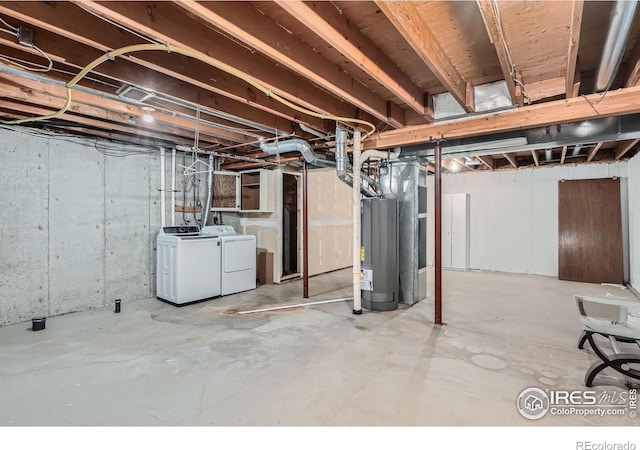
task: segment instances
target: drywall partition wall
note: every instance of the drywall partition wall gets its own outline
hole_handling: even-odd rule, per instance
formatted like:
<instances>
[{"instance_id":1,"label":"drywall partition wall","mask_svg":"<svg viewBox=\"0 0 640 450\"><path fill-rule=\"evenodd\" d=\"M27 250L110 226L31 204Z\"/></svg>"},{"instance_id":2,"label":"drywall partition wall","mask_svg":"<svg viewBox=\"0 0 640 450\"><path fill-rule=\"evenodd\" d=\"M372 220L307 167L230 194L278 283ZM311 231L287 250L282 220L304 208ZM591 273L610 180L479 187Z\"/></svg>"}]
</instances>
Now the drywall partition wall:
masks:
<instances>
[{"instance_id":1,"label":"drywall partition wall","mask_svg":"<svg viewBox=\"0 0 640 450\"><path fill-rule=\"evenodd\" d=\"M351 188L337 178L335 170L329 169L320 169L308 171L308 204L309 248L309 274L314 275L352 266L352 243L353 201Z\"/></svg>"},{"instance_id":2,"label":"drywall partition wall","mask_svg":"<svg viewBox=\"0 0 640 450\"><path fill-rule=\"evenodd\" d=\"M629 279L630 283L636 290L640 290L640 154L636 154L628 163L627 171L628 177L628 194L629 216L629 260L630 274Z\"/></svg>"},{"instance_id":3,"label":"drywall partition wall","mask_svg":"<svg viewBox=\"0 0 640 450\"><path fill-rule=\"evenodd\" d=\"M603 178L616 176L622 179L622 216L623 227L627 224L626 170L627 162L610 164L586 164L574 166L565 165L549 168L472 172L443 175L443 194L470 193L470 267L475 269L558 276L558 181L564 179L578 179ZM428 262L433 265L433 196L430 194L428 245ZM429 177L429 184L433 187L433 177ZM623 228L623 239L626 233Z\"/></svg>"},{"instance_id":4,"label":"drywall partition wall","mask_svg":"<svg viewBox=\"0 0 640 450\"><path fill-rule=\"evenodd\" d=\"M0 220L0 326L29 320L35 316L49 316L111 304L116 297L124 301L154 296L155 237L160 226L159 195L159 159L157 151L124 157L109 157L97 150L102 146L94 141L33 132L26 130L0 128Z\"/></svg>"},{"instance_id":5,"label":"drywall partition wall","mask_svg":"<svg viewBox=\"0 0 640 450\"><path fill-rule=\"evenodd\" d=\"M308 198L309 254L309 272L311 276L351 266L352 206L351 188L338 179L334 169L310 169L308 173ZM237 232L256 236L258 251L262 250L274 253L274 282L280 283L282 259L282 172L276 175L275 213L224 213L223 218L225 224L233 225ZM298 204L302 216L302 189L299 190L300 198Z\"/></svg>"}]
</instances>

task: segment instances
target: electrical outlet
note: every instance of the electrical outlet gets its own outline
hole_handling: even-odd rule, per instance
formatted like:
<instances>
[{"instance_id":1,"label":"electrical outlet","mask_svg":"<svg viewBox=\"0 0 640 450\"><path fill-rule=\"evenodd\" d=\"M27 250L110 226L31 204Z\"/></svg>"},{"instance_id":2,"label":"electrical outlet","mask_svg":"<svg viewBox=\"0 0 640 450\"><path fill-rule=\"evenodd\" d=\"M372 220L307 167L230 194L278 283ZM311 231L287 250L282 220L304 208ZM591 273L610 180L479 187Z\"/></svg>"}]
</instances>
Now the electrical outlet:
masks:
<instances>
[{"instance_id":1,"label":"electrical outlet","mask_svg":"<svg viewBox=\"0 0 640 450\"><path fill-rule=\"evenodd\" d=\"M23 26L18 27L18 40L19 44L24 46L31 47L33 46L33 30Z\"/></svg>"}]
</instances>

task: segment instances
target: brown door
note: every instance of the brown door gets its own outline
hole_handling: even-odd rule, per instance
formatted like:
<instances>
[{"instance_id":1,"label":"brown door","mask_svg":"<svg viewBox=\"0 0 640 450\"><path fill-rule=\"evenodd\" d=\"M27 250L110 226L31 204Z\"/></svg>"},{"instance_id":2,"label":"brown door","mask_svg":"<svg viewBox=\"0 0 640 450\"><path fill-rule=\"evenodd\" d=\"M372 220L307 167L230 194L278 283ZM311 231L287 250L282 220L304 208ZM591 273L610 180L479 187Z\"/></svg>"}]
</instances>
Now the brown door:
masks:
<instances>
[{"instance_id":1,"label":"brown door","mask_svg":"<svg viewBox=\"0 0 640 450\"><path fill-rule=\"evenodd\" d=\"M600 283L606 282L620 284L624 283L621 212L620 179L590 179L563 181L559 182L559 279L564 280Z\"/></svg>"}]
</instances>

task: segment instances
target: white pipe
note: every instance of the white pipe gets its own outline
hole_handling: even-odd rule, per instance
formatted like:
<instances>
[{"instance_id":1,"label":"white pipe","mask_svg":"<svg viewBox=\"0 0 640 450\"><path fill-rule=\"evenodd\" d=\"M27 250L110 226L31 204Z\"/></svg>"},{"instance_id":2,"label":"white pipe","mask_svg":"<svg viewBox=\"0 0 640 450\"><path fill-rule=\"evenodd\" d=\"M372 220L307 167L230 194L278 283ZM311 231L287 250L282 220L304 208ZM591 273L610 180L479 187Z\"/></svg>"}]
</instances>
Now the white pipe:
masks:
<instances>
[{"instance_id":1,"label":"white pipe","mask_svg":"<svg viewBox=\"0 0 640 450\"><path fill-rule=\"evenodd\" d=\"M213 155L209 155L208 165L209 164L208 170L207 181L207 198L204 212L202 220L202 227L206 226L209 214L211 208L212 196L213 169Z\"/></svg>"},{"instance_id":2,"label":"white pipe","mask_svg":"<svg viewBox=\"0 0 640 450\"><path fill-rule=\"evenodd\" d=\"M353 299L353 314L362 314L361 295L361 287L360 254L361 240L360 229L361 225L360 208L360 186L361 182L360 171L361 161L360 163L361 149L361 135L360 131L355 131L353 139L353 150L352 154L353 160L353 184L352 188L353 202Z\"/></svg>"},{"instance_id":3,"label":"white pipe","mask_svg":"<svg viewBox=\"0 0 640 450\"><path fill-rule=\"evenodd\" d=\"M161 196L160 200L161 216L161 226L165 228L166 222L166 199L165 176L165 148L160 146L160 190Z\"/></svg>"},{"instance_id":4,"label":"white pipe","mask_svg":"<svg viewBox=\"0 0 640 450\"><path fill-rule=\"evenodd\" d=\"M296 304L271 307L253 310L245 311L238 312L239 315L255 313L260 312L265 312L277 310L288 309L292 308L309 306L323 304L342 302L347 301L352 299L350 298L340 298L342 299L337 299L320 301L305 303Z\"/></svg>"},{"instance_id":5,"label":"white pipe","mask_svg":"<svg viewBox=\"0 0 640 450\"><path fill-rule=\"evenodd\" d=\"M176 193L176 150L177 149L173 148L172 153L172 171L171 194L171 225L175 227L175 215Z\"/></svg>"},{"instance_id":6,"label":"white pipe","mask_svg":"<svg viewBox=\"0 0 640 450\"><path fill-rule=\"evenodd\" d=\"M359 165L356 164L354 159L354 171L360 171L362 163L373 157L392 160L398 158L401 151L401 147L396 147L391 152L375 150L368 150L362 153L360 158ZM354 143L354 149L355 147L355 141Z\"/></svg>"}]
</instances>

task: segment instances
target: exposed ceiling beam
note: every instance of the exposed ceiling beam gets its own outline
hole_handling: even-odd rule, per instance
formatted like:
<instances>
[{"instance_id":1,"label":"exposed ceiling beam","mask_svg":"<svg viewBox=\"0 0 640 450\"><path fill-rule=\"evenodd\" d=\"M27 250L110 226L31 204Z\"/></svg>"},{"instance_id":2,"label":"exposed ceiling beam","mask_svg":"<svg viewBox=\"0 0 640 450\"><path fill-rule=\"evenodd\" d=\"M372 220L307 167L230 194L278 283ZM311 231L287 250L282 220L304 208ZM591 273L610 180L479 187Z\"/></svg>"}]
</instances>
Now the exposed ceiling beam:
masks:
<instances>
[{"instance_id":1,"label":"exposed ceiling beam","mask_svg":"<svg viewBox=\"0 0 640 450\"><path fill-rule=\"evenodd\" d=\"M29 79L25 79L4 73L0 73L0 94L8 98L58 109L62 106L66 97L66 90L64 86L51 84ZM146 112L138 106L127 104L98 95L82 91L74 90L72 94L72 101L69 111L116 121L128 122L130 118L143 116ZM155 111L153 115L158 123L155 127L174 127L185 131L187 135L194 135L196 121ZM246 143L251 142L253 139L241 134L218 128L208 124L200 123L199 132L202 137L208 136L233 142ZM109 125L105 123L107 130Z\"/></svg>"},{"instance_id":2,"label":"exposed ceiling beam","mask_svg":"<svg viewBox=\"0 0 640 450\"><path fill-rule=\"evenodd\" d=\"M509 58L507 44L502 38L501 25L499 18L496 13L495 8L499 7L497 3L492 0L476 0L484 21L485 27L490 40L494 46L502 72L505 81L510 95L512 104L518 104L516 93L516 86L512 72L513 68L509 65Z\"/></svg>"},{"instance_id":3,"label":"exposed ceiling beam","mask_svg":"<svg viewBox=\"0 0 640 450\"><path fill-rule=\"evenodd\" d=\"M504 156L513 167L517 169L518 167L516 160L514 156L514 155L506 153L501 154Z\"/></svg>"},{"instance_id":4,"label":"exposed ceiling beam","mask_svg":"<svg viewBox=\"0 0 640 450\"><path fill-rule=\"evenodd\" d=\"M589 152L588 154L587 161L588 162L592 161L595 156L603 144L603 142L598 142Z\"/></svg>"},{"instance_id":5,"label":"exposed ceiling beam","mask_svg":"<svg viewBox=\"0 0 640 450\"><path fill-rule=\"evenodd\" d=\"M187 81L183 75L176 72L176 78L158 73L152 73L120 57L118 60L98 66L79 84L92 87L114 95L117 88L111 85L120 86L126 84L134 85L157 94L155 100L174 97L192 105L188 112L194 114L198 100L201 106L220 112L225 116L232 116L247 120L251 123L271 129L277 129L284 132L294 132L293 123L261 110L253 108L247 108L247 104L214 93L203 83L190 79L193 84L179 83L176 79ZM84 66L88 57L98 57L101 53L74 41L56 36L57 39L48 39L39 44L41 49L56 62L63 65L56 65L56 68L65 70L71 73L78 73ZM12 48L1 50L4 54L41 63L43 59L36 50L7 40L1 34L0 44ZM48 77L65 81L70 79L70 75L58 72L49 72ZM246 128L248 125L221 119L216 120L224 125ZM109 84L105 85L94 82L97 75ZM323 126L323 122L318 119L312 126ZM167 107L179 110L179 106L167 103ZM141 64L147 68L153 64L147 62ZM171 73L170 69L164 69L164 73ZM29 53L31 58L24 54Z\"/></svg>"},{"instance_id":6,"label":"exposed ceiling beam","mask_svg":"<svg viewBox=\"0 0 640 450\"><path fill-rule=\"evenodd\" d=\"M568 55L565 90L567 99L568 98L576 97L577 93L574 88L576 78L578 53L580 41L580 36L582 21L584 2L583 0L573 0L571 17L569 46L568 47Z\"/></svg>"},{"instance_id":7,"label":"exposed ceiling beam","mask_svg":"<svg viewBox=\"0 0 640 450\"><path fill-rule=\"evenodd\" d=\"M562 148L561 155L560 164L564 164L566 158L567 150L567 145L564 145Z\"/></svg>"},{"instance_id":8,"label":"exposed ceiling beam","mask_svg":"<svg viewBox=\"0 0 640 450\"><path fill-rule=\"evenodd\" d=\"M388 117L386 101L318 53L299 39L258 11L248 2L176 2L177 5L194 15L200 20L232 36L252 48L336 96L371 114L378 119L397 127L404 126L404 113L400 111L401 117Z\"/></svg>"},{"instance_id":9,"label":"exposed ceiling beam","mask_svg":"<svg viewBox=\"0 0 640 450\"><path fill-rule=\"evenodd\" d=\"M356 108L316 87L252 50L224 38L205 25L186 16L173 4L166 2L143 3L139 2L108 2L100 3L82 0L81 5L93 12L158 41L194 50L195 52L208 55L236 69L245 77L263 85L287 99L311 110L351 117L357 114ZM375 120L369 113L361 112L360 118L366 120ZM384 109L386 115L386 103Z\"/></svg>"},{"instance_id":10,"label":"exposed ceiling beam","mask_svg":"<svg viewBox=\"0 0 640 450\"><path fill-rule=\"evenodd\" d=\"M615 159L617 160L621 158L630 150L640 141L640 139L632 139L634 140L623 141L618 144L615 149L614 156Z\"/></svg>"},{"instance_id":11,"label":"exposed ceiling beam","mask_svg":"<svg viewBox=\"0 0 640 450\"><path fill-rule=\"evenodd\" d=\"M526 90L528 95L528 99L533 102L559 96L565 94L565 77L558 77L556 78L548 79L526 84Z\"/></svg>"},{"instance_id":12,"label":"exposed ceiling beam","mask_svg":"<svg viewBox=\"0 0 640 450\"><path fill-rule=\"evenodd\" d=\"M539 159L538 155L537 150L531 150L532 158L533 156L534 163L536 167L539 167Z\"/></svg>"},{"instance_id":13,"label":"exposed ceiling beam","mask_svg":"<svg viewBox=\"0 0 640 450\"><path fill-rule=\"evenodd\" d=\"M315 2L311 3L298 0L278 0L278 5L303 24L332 47L337 50L353 64L361 69L382 85L405 104L430 122L434 119L425 108L422 90L393 62L356 27L329 2Z\"/></svg>"},{"instance_id":14,"label":"exposed ceiling beam","mask_svg":"<svg viewBox=\"0 0 640 450\"><path fill-rule=\"evenodd\" d=\"M156 141L157 146L159 140L166 145L181 143L190 145L194 142L187 134L179 130L163 128L163 131L153 131L148 128L142 128L138 123L134 126L130 125L125 125L112 122L105 122L106 117L98 113L94 113L95 119L75 114L67 114L60 119L100 129L105 129L121 133L128 133L132 134L134 138L145 137ZM51 114L55 109L22 103L18 103L8 100L0 99L0 108L20 113L26 113L36 115L42 115ZM118 119L123 120L123 118L112 117L114 121ZM89 111L82 109L83 114ZM123 137L122 140L129 140Z\"/></svg>"},{"instance_id":15,"label":"exposed ceiling beam","mask_svg":"<svg viewBox=\"0 0 640 450\"><path fill-rule=\"evenodd\" d=\"M627 71L624 83L625 87L630 87L637 86L640 80L640 39L638 39L626 63L627 67Z\"/></svg>"},{"instance_id":16,"label":"exposed ceiling beam","mask_svg":"<svg viewBox=\"0 0 640 450\"><path fill-rule=\"evenodd\" d=\"M391 130L372 135L363 142L364 149L381 149L429 142L436 138L445 138L449 139L475 136L517 130L529 129L549 125L576 121L636 113L640 112L640 87L629 88L610 91L606 97L600 101L602 94L593 94L582 97L560 100L527 106L516 110L470 118L460 122L438 123L405 127L400 130Z\"/></svg>"},{"instance_id":17,"label":"exposed ceiling beam","mask_svg":"<svg viewBox=\"0 0 640 450\"><path fill-rule=\"evenodd\" d=\"M270 127L275 127L286 132L291 130L291 121L301 122L312 127L326 131L324 121L299 114L285 106L253 91L246 83L219 70L195 60L185 65L183 57L168 58L161 52L147 52L120 56L115 64L101 64L92 73L102 73L110 77L123 78L125 73L128 82L141 85L171 95L195 102L198 96L196 86L219 96L203 93L203 105L210 98L218 110ZM114 28L112 32L104 32L105 27L109 27L108 23L91 15L74 5L66 2L13 2L0 4L0 14L47 31L53 35L38 33L37 45L48 54L63 58L66 64L82 67L89 61L88 56L93 56L91 48L96 50L95 55L100 55L109 50L139 43L140 39L131 34ZM124 73L124 60L137 64ZM151 73L139 67L152 70L158 73ZM28 47L21 47L22 51L29 51ZM176 79L185 82L177 84Z\"/></svg>"},{"instance_id":18,"label":"exposed ceiling beam","mask_svg":"<svg viewBox=\"0 0 640 450\"><path fill-rule=\"evenodd\" d=\"M492 170L495 169L495 163L494 159L490 156L481 156L479 155L475 157L481 162L488 168Z\"/></svg>"},{"instance_id":19,"label":"exposed ceiling beam","mask_svg":"<svg viewBox=\"0 0 640 450\"><path fill-rule=\"evenodd\" d=\"M375 1L377 5L429 69L462 107L468 112L474 112L473 103L467 94L469 90L467 82L458 71L440 46L433 32L418 10L415 2L399 1Z\"/></svg>"}]
</instances>

